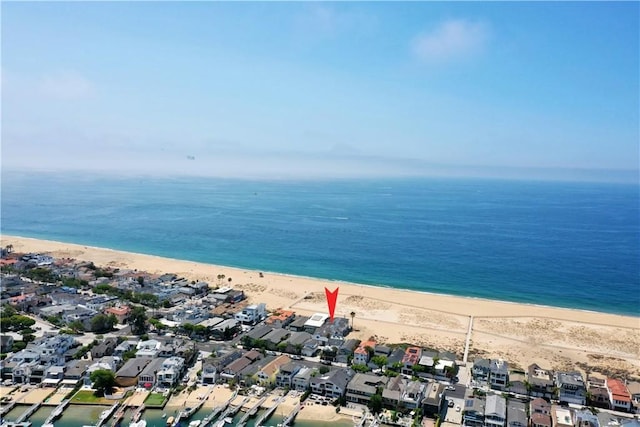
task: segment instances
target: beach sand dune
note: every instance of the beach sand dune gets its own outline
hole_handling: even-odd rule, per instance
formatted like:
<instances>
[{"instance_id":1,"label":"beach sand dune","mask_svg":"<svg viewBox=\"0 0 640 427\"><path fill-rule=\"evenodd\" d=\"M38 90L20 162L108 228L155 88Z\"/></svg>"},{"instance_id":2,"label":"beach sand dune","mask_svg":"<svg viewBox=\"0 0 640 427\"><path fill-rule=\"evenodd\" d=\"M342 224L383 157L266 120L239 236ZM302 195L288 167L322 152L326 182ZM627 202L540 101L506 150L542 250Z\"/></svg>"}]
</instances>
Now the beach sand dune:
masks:
<instances>
[{"instance_id":1,"label":"beach sand dune","mask_svg":"<svg viewBox=\"0 0 640 427\"><path fill-rule=\"evenodd\" d=\"M324 288L333 289L340 287L336 315L351 319L350 313L355 312L353 337L364 339L375 337L382 342L393 343L407 342L455 352L462 358L470 317L473 316L473 328L470 341L469 360L479 357L501 357L523 368L534 362L549 369L565 367L624 373L640 377L640 318L603 313L434 294L308 278L198 263L71 244L10 236L1 236L2 247L12 243L15 251L48 253L57 257L72 257L101 265L132 269L158 274L170 272L189 279L207 281L213 286L222 284L217 275L225 274L224 285L244 290L252 303L265 302L269 310L291 307L296 313L304 315L327 311Z\"/></svg>"}]
</instances>

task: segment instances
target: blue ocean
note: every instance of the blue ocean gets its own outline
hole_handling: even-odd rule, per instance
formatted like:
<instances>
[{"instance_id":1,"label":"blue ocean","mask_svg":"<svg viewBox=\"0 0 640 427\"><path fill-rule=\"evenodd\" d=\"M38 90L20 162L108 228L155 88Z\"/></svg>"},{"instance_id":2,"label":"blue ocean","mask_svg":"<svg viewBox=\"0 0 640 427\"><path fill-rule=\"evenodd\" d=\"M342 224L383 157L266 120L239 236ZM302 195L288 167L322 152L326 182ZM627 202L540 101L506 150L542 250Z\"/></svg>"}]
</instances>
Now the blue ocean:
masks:
<instances>
[{"instance_id":1,"label":"blue ocean","mask_svg":"<svg viewBox=\"0 0 640 427\"><path fill-rule=\"evenodd\" d=\"M441 178L315 181L251 181L204 178L121 178L67 174L2 174L1 233L90 245L223 265L438 293L503 300L640 316L640 192L637 184L524 181Z\"/></svg>"}]
</instances>

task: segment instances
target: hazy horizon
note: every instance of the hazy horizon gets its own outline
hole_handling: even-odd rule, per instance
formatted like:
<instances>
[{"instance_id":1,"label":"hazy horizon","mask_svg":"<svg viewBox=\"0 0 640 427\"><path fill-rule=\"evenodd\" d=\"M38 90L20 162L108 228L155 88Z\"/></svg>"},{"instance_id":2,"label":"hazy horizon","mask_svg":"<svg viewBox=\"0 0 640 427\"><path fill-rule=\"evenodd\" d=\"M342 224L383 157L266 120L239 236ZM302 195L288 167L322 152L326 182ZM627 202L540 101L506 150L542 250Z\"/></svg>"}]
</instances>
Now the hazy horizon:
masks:
<instances>
[{"instance_id":1,"label":"hazy horizon","mask_svg":"<svg viewBox=\"0 0 640 427\"><path fill-rule=\"evenodd\" d=\"M638 182L640 159L638 132L640 125L639 3L208 3L91 3L7 3L2 6L2 170L89 171L134 174L288 179L425 176L453 176Z\"/></svg>"}]
</instances>

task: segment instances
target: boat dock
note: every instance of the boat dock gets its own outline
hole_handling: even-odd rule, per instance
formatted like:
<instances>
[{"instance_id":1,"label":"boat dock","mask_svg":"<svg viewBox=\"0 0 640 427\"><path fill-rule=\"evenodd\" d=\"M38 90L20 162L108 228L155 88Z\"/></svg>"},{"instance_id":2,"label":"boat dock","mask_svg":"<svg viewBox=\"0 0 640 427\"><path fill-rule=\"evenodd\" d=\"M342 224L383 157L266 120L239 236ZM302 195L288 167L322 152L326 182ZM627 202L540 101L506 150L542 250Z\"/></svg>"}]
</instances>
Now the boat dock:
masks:
<instances>
[{"instance_id":1,"label":"boat dock","mask_svg":"<svg viewBox=\"0 0 640 427\"><path fill-rule=\"evenodd\" d=\"M138 422L140 419L142 414L146 408L146 407L143 403L136 411L134 414L132 414L131 420L134 422Z\"/></svg>"},{"instance_id":2,"label":"boat dock","mask_svg":"<svg viewBox=\"0 0 640 427\"><path fill-rule=\"evenodd\" d=\"M33 424L29 421L24 421L22 422L3 422L0 427L31 427L32 425Z\"/></svg>"},{"instance_id":3,"label":"boat dock","mask_svg":"<svg viewBox=\"0 0 640 427\"><path fill-rule=\"evenodd\" d=\"M258 411L261 405L267 400L268 396L265 396L259 400L253 407L249 409L241 419L237 425L239 427L244 427L246 424L249 418L255 415Z\"/></svg>"},{"instance_id":4,"label":"boat dock","mask_svg":"<svg viewBox=\"0 0 640 427\"><path fill-rule=\"evenodd\" d=\"M224 413L221 417L221 418L232 417L236 415L240 410L250 399L251 398L247 397L243 399L243 401L237 406L232 406L230 405L229 407Z\"/></svg>"},{"instance_id":5,"label":"boat dock","mask_svg":"<svg viewBox=\"0 0 640 427\"><path fill-rule=\"evenodd\" d=\"M120 403L118 402L108 409L104 411L103 412L100 417L95 426L96 427L102 427L110 418L120 405Z\"/></svg>"},{"instance_id":6,"label":"boat dock","mask_svg":"<svg viewBox=\"0 0 640 427\"><path fill-rule=\"evenodd\" d=\"M273 414L276 410L279 405L283 400L285 398L281 397L275 402L273 406L266 410L266 411L258 420L255 425L259 427L263 426L263 423L269 419Z\"/></svg>"},{"instance_id":7,"label":"boat dock","mask_svg":"<svg viewBox=\"0 0 640 427\"><path fill-rule=\"evenodd\" d=\"M232 396L224 403L214 408L212 412L203 420L202 419L201 427L207 427L217 416L225 411L230 404L238 395L237 389Z\"/></svg>"},{"instance_id":8,"label":"boat dock","mask_svg":"<svg viewBox=\"0 0 640 427\"><path fill-rule=\"evenodd\" d=\"M56 407L45 421L45 425L51 424L52 425L55 420L59 418L62 414L65 408L69 405L70 401L70 399L65 399Z\"/></svg>"},{"instance_id":9,"label":"boat dock","mask_svg":"<svg viewBox=\"0 0 640 427\"><path fill-rule=\"evenodd\" d=\"M117 427L122 422L126 410L126 406L123 405L117 412L114 417L112 422L111 427Z\"/></svg>"},{"instance_id":10,"label":"boat dock","mask_svg":"<svg viewBox=\"0 0 640 427\"><path fill-rule=\"evenodd\" d=\"M11 410L17 403L15 400L5 406L0 407L0 416L3 416Z\"/></svg>"},{"instance_id":11,"label":"boat dock","mask_svg":"<svg viewBox=\"0 0 640 427\"><path fill-rule=\"evenodd\" d=\"M282 424L282 427L287 427L291 425L299 412L301 410L302 406L301 404L298 404L284 420Z\"/></svg>"},{"instance_id":12,"label":"boat dock","mask_svg":"<svg viewBox=\"0 0 640 427\"><path fill-rule=\"evenodd\" d=\"M35 403L30 407L22 414L17 418L15 422L19 424L25 421L40 407L42 403Z\"/></svg>"},{"instance_id":13,"label":"boat dock","mask_svg":"<svg viewBox=\"0 0 640 427\"><path fill-rule=\"evenodd\" d=\"M179 425L182 418L187 419L194 415L203 405L206 401L208 396L208 393L197 405L191 408L188 408L180 412L176 417L173 424L174 427Z\"/></svg>"}]
</instances>

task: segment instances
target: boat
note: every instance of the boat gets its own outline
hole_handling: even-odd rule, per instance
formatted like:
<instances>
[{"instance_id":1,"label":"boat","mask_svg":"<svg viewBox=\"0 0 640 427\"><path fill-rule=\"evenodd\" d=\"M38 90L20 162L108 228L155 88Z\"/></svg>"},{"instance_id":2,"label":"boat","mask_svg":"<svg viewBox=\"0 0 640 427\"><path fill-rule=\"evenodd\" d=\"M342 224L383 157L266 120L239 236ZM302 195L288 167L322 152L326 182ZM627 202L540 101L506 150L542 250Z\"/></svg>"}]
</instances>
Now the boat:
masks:
<instances>
[{"instance_id":1,"label":"boat","mask_svg":"<svg viewBox=\"0 0 640 427\"><path fill-rule=\"evenodd\" d=\"M173 425L175 418L172 416L170 416L167 420L166 425L169 427Z\"/></svg>"},{"instance_id":2,"label":"boat","mask_svg":"<svg viewBox=\"0 0 640 427\"><path fill-rule=\"evenodd\" d=\"M165 413L162 414L162 419L166 418L167 414Z\"/></svg>"},{"instance_id":3,"label":"boat","mask_svg":"<svg viewBox=\"0 0 640 427\"><path fill-rule=\"evenodd\" d=\"M201 424L201 420L194 420L189 423L189 427L199 427Z\"/></svg>"},{"instance_id":4,"label":"boat","mask_svg":"<svg viewBox=\"0 0 640 427\"><path fill-rule=\"evenodd\" d=\"M135 422L130 423L129 427L145 427L147 426L147 422L144 420L140 420Z\"/></svg>"},{"instance_id":5,"label":"boat","mask_svg":"<svg viewBox=\"0 0 640 427\"><path fill-rule=\"evenodd\" d=\"M233 418L229 417L225 417L227 418L224 418L224 422L229 424L233 423Z\"/></svg>"}]
</instances>

